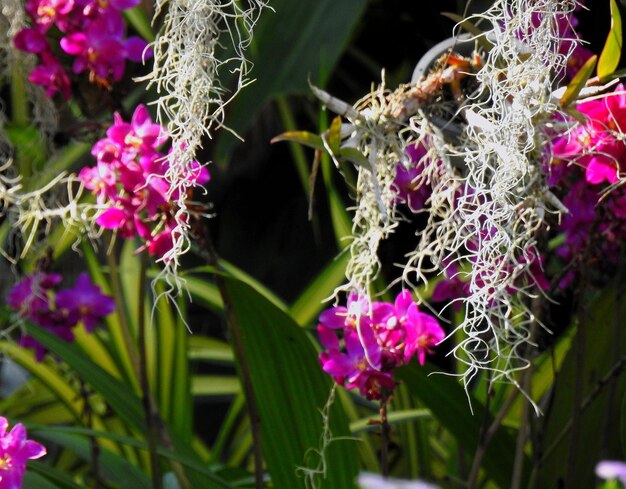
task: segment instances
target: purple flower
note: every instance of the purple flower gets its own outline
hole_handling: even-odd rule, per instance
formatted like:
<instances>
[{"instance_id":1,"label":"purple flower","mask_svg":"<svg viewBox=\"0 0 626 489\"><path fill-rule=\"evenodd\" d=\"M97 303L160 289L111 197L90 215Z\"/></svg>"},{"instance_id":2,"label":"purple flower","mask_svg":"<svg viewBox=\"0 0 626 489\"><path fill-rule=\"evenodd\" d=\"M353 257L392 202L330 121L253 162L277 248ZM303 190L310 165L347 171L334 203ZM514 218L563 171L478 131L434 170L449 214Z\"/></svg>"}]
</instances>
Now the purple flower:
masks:
<instances>
[{"instance_id":1,"label":"purple flower","mask_svg":"<svg viewBox=\"0 0 626 489\"><path fill-rule=\"evenodd\" d=\"M70 289L56 290L62 279L60 274L52 274L38 273L24 278L11 289L8 296L8 304L27 320L44 328L56 336L68 342L74 341L73 328L81 321L88 331L92 331L98 321L113 311L114 307L113 299L101 293L100 289L92 284L87 274L81 274L74 287ZM25 336L19 341L23 347L34 349L38 361L42 360L48 350L33 338Z\"/></svg>"},{"instance_id":2,"label":"purple flower","mask_svg":"<svg viewBox=\"0 0 626 489\"><path fill-rule=\"evenodd\" d=\"M367 473L360 473L357 482L361 489L440 489L436 486L419 480L403 480L381 476L377 474Z\"/></svg>"},{"instance_id":3,"label":"purple flower","mask_svg":"<svg viewBox=\"0 0 626 489\"><path fill-rule=\"evenodd\" d=\"M619 480L622 485L626 485L626 462L620 461L604 460L606 461L601 461L596 465L595 472L598 477L607 480Z\"/></svg>"},{"instance_id":4,"label":"purple flower","mask_svg":"<svg viewBox=\"0 0 626 489\"><path fill-rule=\"evenodd\" d=\"M34 322L38 322L39 318L50 310L50 303L49 292L61 282L62 278L60 274L54 274L38 273L26 277L12 288L8 296L8 305L17 311L21 315Z\"/></svg>"},{"instance_id":5,"label":"purple flower","mask_svg":"<svg viewBox=\"0 0 626 489\"><path fill-rule=\"evenodd\" d=\"M7 419L0 416L0 489L20 489L22 486L22 480L26 470L26 464L29 459L38 459L46 454L46 448L42 445L26 438L27 435L25 427L20 423L17 424L7 433L9 425Z\"/></svg>"},{"instance_id":6,"label":"purple flower","mask_svg":"<svg viewBox=\"0 0 626 489\"><path fill-rule=\"evenodd\" d=\"M158 147L164 143L167 139L167 134L164 128L158 124L153 123L146 107L142 103L136 107L130 122L125 122L118 112L114 114L114 123L107 131L107 136L111 142L115 144L125 153L134 157L140 154L146 156L155 154Z\"/></svg>"},{"instance_id":7,"label":"purple flower","mask_svg":"<svg viewBox=\"0 0 626 489\"><path fill-rule=\"evenodd\" d=\"M117 11L107 10L89 25L85 27L85 31L75 32L62 38L60 42L61 47L66 53L76 56L73 66L74 73L80 73L86 70L90 71L90 80L108 87L108 80L111 76L114 80L120 80L124 72L125 58L125 51L123 42L124 28L122 17Z\"/></svg>"},{"instance_id":8,"label":"purple flower","mask_svg":"<svg viewBox=\"0 0 626 489\"><path fill-rule=\"evenodd\" d=\"M115 307L115 302L113 298L102 294L100 288L92 283L87 273L81 273L76 282L73 288L61 290L57 293L55 301L57 309L67 316L83 323L86 329L91 332L102 318L114 311Z\"/></svg>"}]
</instances>

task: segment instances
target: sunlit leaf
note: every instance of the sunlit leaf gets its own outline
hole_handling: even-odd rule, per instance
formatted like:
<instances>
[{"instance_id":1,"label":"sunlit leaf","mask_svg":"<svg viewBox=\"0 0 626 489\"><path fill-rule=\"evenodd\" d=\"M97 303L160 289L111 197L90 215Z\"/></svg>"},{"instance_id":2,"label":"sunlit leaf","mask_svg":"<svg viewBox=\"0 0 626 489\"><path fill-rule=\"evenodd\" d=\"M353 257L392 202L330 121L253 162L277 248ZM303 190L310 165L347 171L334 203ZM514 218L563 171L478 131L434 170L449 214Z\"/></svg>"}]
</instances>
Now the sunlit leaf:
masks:
<instances>
[{"instance_id":1,"label":"sunlit leaf","mask_svg":"<svg viewBox=\"0 0 626 489\"><path fill-rule=\"evenodd\" d=\"M393 411L388 414L388 421L390 425L394 425L426 419L432 419L432 415L428 409L411 409L413 410ZM350 430L354 435L362 432L380 430L380 426L377 418L369 417L350 423Z\"/></svg>"},{"instance_id":2,"label":"sunlit leaf","mask_svg":"<svg viewBox=\"0 0 626 489\"><path fill-rule=\"evenodd\" d=\"M315 149L326 150L323 142L321 136L307 131L287 131L271 139L271 143L287 141L295 142Z\"/></svg>"},{"instance_id":3,"label":"sunlit leaf","mask_svg":"<svg viewBox=\"0 0 626 489\"><path fill-rule=\"evenodd\" d=\"M615 70L619 64L622 48L622 23L619 8L615 0L610 0L611 22L611 27L597 65L597 75L602 80L611 75Z\"/></svg>"},{"instance_id":4,"label":"sunlit leaf","mask_svg":"<svg viewBox=\"0 0 626 489\"><path fill-rule=\"evenodd\" d=\"M598 57L595 55L589 58L576 74L568 86L560 100L561 107L567 107L576 99L580 92L585 86L588 80L592 76Z\"/></svg>"},{"instance_id":5,"label":"sunlit leaf","mask_svg":"<svg viewBox=\"0 0 626 489\"><path fill-rule=\"evenodd\" d=\"M334 117L328 130L326 134L326 138L328 146L328 149L330 149L331 155L338 156L341 142L341 116L336 116L338 117Z\"/></svg>"},{"instance_id":6,"label":"sunlit leaf","mask_svg":"<svg viewBox=\"0 0 626 489\"><path fill-rule=\"evenodd\" d=\"M315 321L317 316L325 306L324 302L331 296L336 287L342 284L345 279L345 269L350 255L343 253L328 264L297 298L290 308L290 313L294 320L304 327Z\"/></svg>"}]
</instances>

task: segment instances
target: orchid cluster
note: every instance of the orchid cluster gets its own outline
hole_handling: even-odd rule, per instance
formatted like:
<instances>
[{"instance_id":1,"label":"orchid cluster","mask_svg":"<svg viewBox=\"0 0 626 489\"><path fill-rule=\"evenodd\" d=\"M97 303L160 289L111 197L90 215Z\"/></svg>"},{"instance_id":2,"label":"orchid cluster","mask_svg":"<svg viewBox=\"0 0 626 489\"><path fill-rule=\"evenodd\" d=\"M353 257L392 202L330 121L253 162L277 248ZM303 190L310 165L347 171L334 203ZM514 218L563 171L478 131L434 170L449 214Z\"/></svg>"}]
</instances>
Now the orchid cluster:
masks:
<instances>
[{"instance_id":1,"label":"orchid cluster","mask_svg":"<svg viewBox=\"0 0 626 489\"><path fill-rule=\"evenodd\" d=\"M97 160L96 166L83 168L78 176L86 188L93 191L99 204L105 209L96 219L96 223L106 229L115 230L120 237L128 239L138 235L146 244L140 249L146 249L152 256L163 257L173 246L176 223L174 217L175 210L171 209L170 202L182 198L178 189L172 187L166 176L171 161L168 155L162 153L157 149L169 139L164 129L158 124L153 123L145 106L138 105L130 122L125 122L117 112L114 117L114 124L107 130L106 137L98 141L92 148L92 154ZM194 161L186 177L191 185L203 185L209 181L209 171Z\"/></svg>"},{"instance_id":2,"label":"orchid cluster","mask_svg":"<svg viewBox=\"0 0 626 489\"><path fill-rule=\"evenodd\" d=\"M63 278L59 273L41 273L26 276L12 288L8 296L8 304L22 318L44 328L69 343L74 340L74 329L80 322L91 333L101 320L115 309L115 303L113 298L103 294L98 286L94 285L87 274L83 273L77 278L74 287L57 290ZM42 360L47 352L46 348L30 336L23 336L20 344L25 347L34 349L38 361Z\"/></svg>"},{"instance_id":3,"label":"orchid cluster","mask_svg":"<svg viewBox=\"0 0 626 489\"><path fill-rule=\"evenodd\" d=\"M398 295L393 304L385 302L370 302L363 296L350 293L346 306L335 306L321 313L317 329L321 343L325 349L319 357L323 370L334 378L336 383L348 389L357 388L362 395L371 400L380 399L393 390L396 384L393 379L393 369L407 363L415 356L423 366L427 355L433 353L433 348L445 338L445 332L434 317L419 310L410 293L405 290Z\"/></svg>"},{"instance_id":4,"label":"orchid cluster","mask_svg":"<svg viewBox=\"0 0 626 489\"><path fill-rule=\"evenodd\" d=\"M8 420L0 415L0 489L20 489L25 472L27 460L40 458L46 454L46 448L42 445L32 440L27 439L27 433L25 427L20 423L16 424L11 430L7 432L9 425Z\"/></svg>"},{"instance_id":5,"label":"orchid cluster","mask_svg":"<svg viewBox=\"0 0 626 489\"><path fill-rule=\"evenodd\" d=\"M624 85L618 84L613 92L608 93L597 99L586 101L577 105L576 110L586 117L584 125L573 120L568 122L572 127L568 133L555 139L553 147L553 157L550 167L551 172L550 179L555 190L565 194L563 202L570 212L564 216L560 227L566 236L564 242L556 251L558 256L568 262L585 255L587 250L594 252L600 269L613 267L619 261L622 245L626 239L626 189L616 184L625 176L626 146L623 132L626 128L626 93ZM564 287L573 279L573 273L568 273L561 282ZM593 247L589 247L592 237L599 237Z\"/></svg>"},{"instance_id":6,"label":"orchid cluster","mask_svg":"<svg viewBox=\"0 0 626 489\"><path fill-rule=\"evenodd\" d=\"M71 94L71 85L70 78L62 61L68 55L73 57L72 71L76 74L88 72L90 81L101 87L110 88L112 81L119 81L123 76L127 59L136 62L140 62L151 55L144 40L135 36L126 38L124 24L121 12L137 5L140 0L27 0L25 8L34 26L19 31L14 39L15 46L20 50L36 54L40 64L29 74L30 81L43 87L50 98L59 92L67 101ZM56 48L57 40L52 43L48 40L58 38L57 30L61 37L59 44L61 51Z\"/></svg>"}]
</instances>

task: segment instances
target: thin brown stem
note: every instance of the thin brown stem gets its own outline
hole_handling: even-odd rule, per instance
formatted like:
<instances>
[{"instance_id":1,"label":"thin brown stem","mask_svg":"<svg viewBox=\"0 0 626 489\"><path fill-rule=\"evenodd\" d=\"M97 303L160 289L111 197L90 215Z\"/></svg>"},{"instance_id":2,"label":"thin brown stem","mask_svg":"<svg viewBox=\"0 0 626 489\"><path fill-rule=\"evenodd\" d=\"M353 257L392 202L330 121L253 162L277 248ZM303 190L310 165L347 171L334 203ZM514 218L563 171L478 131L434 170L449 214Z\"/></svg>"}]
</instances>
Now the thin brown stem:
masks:
<instances>
[{"instance_id":1,"label":"thin brown stem","mask_svg":"<svg viewBox=\"0 0 626 489\"><path fill-rule=\"evenodd\" d=\"M250 419L253 442L253 451L255 471L255 489L263 489L263 463L260 428L260 418L254 392L251 371L244 348L241 334L226 284L221 273L216 273L215 278L224 306L224 310L236 357L238 361L248 413ZM223 271L208 231L204 229L201 238L207 251L205 258L219 272Z\"/></svg>"},{"instance_id":2,"label":"thin brown stem","mask_svg":"<svg viewBox=\"0 0 626 489\"><path fill-rule=\"evenodd\" d=\"M381 474L386 479L389 475L389 453L390 431L390 425L388 419L388 408L389 396L385 394L380 402L380 415L381 437Z\"/></svg>"}]
</instances>

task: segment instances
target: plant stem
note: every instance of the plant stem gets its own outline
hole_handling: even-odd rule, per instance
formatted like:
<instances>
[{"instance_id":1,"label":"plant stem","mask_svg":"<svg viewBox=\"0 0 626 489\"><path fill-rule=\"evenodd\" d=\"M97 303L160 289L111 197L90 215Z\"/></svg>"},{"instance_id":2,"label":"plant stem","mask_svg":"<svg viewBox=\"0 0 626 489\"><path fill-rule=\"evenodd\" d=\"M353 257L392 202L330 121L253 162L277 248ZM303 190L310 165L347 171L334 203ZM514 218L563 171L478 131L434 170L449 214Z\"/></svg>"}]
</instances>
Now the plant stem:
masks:
<instances>
[{"instance_id":1,"label":"plant stem","mask_svg":"<svg viewBox=\"0 0 626 489\"><path fill-rule=\"evenodd\" d=\"M381 435L381 473L384 479L389 476L389 452L388 454L390 435L390 425L388 421L388 409L389 395L384 394L380 402L380 413Z\"/></svg>"},{"instance_id":2,"label":"plant stem","mask_svg":"<svg viewBox=\"0 0 626 489\"><path fill-rule=\"evenodd\" d=\"M142 403L144 410L146 425L152 475L152 485L153 489L163 489L162 481L159 463L158 448L159 433L158 426L158 415L155 416L156 411L150 389L148 373L146 337L145 298L145 288L147 265L147 256L145 252L142 252L138 294L138 335L139 357L139 371L140 383L142 391Z\"/></svg>"},{"instance_id":3,"label":"plant stem","mask_svg":"<svg viewBox=\"0 0 626 489\"><path fill-rule=\"evenodd\" d=\"M219 259L207 228L197 230L203 234L198 240L207 248L206 260L219 272L214 275L224 306L224 311L228 327L232 338L233 346L239 365L243 388L250 420L253 443L253 447L255 474L255 489L263 489L263 462L260 429L260 418L253 387L251 372L244 349L241 334L226 285L222 275L223 269L219 263Z\"/></svg>"}]
</instances>

